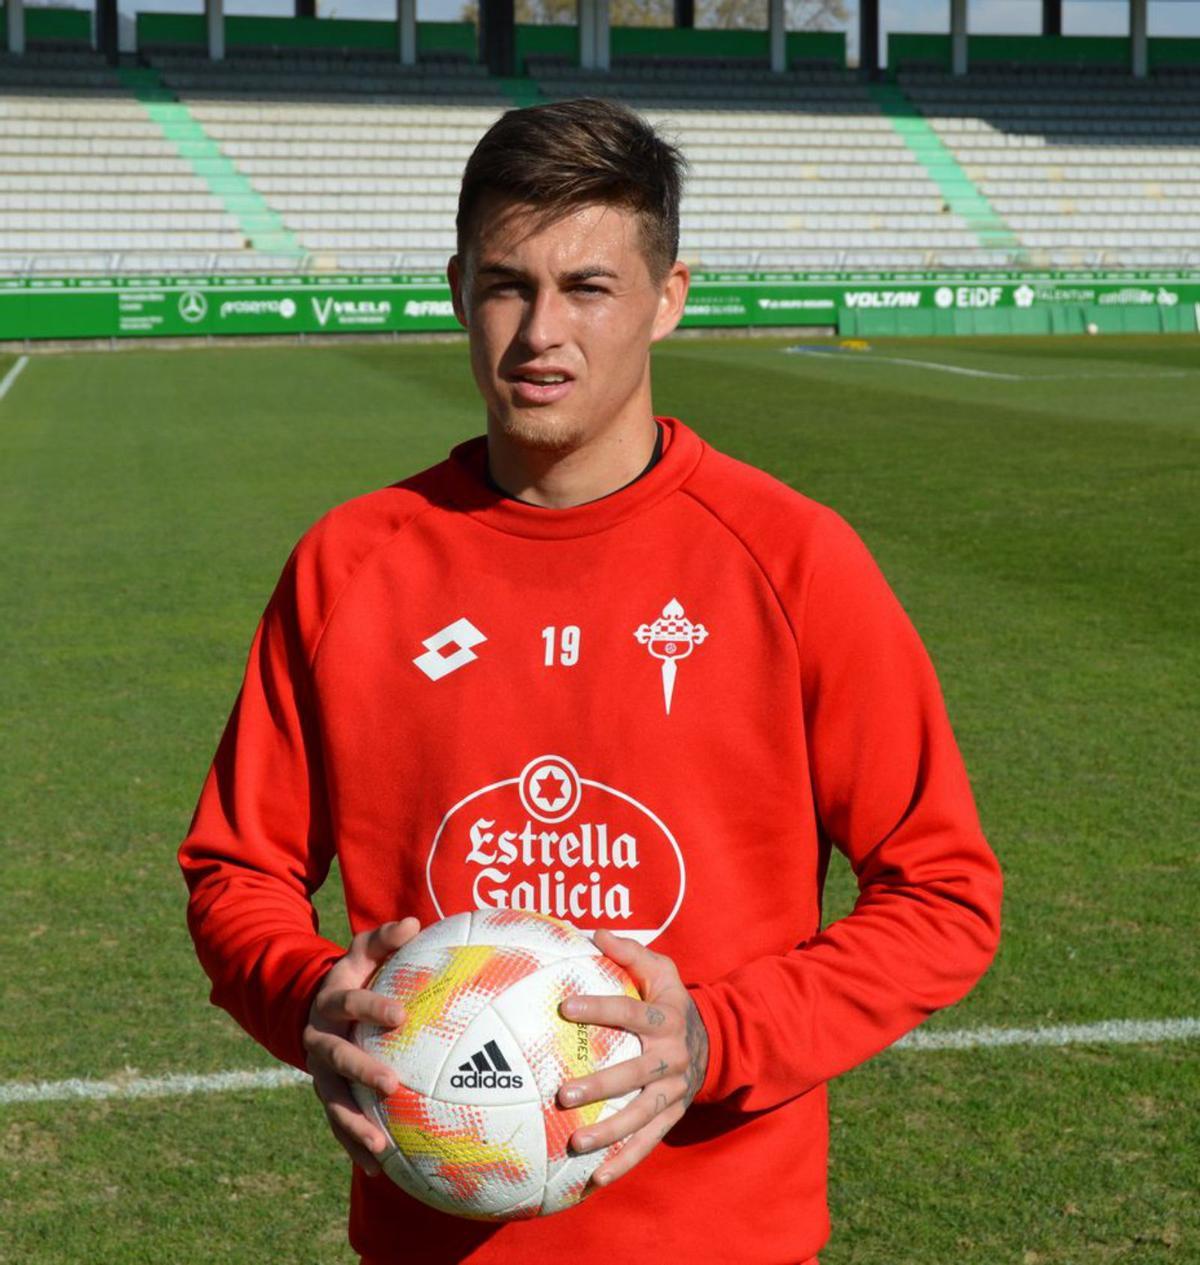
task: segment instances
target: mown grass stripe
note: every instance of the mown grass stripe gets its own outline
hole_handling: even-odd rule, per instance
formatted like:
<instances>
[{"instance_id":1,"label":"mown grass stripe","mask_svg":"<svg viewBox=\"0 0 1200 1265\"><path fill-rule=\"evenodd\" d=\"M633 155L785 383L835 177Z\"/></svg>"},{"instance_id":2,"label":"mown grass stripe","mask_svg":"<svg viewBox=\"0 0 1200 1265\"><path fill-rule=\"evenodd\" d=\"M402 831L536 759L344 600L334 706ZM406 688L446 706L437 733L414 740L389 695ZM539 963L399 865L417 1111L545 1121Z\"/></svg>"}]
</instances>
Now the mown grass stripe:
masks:
<instances>
[{"instance_id":1,"label":"mown grass stripe","mask_svg":"<svg viewBox=\"0 0 1200 1265\"><path fill-rule=\"evenodd\" d=\"M1185 1018L1164 1020L1110 1020L1088 1025L1068 1025L1029 1029L988 1027L944 1032L915 1031L900 1040L893 1048L904 1051L923 1052L984 1048L1043 1046L1058 1047L1087 1044L1147 1044L1200 1038L1200 1019ZM53 1101L160 1098L235 1091L282 1088L310 1083L309 1075L287 1066L259 1071L231 1071L206 1075L181 1074L114 1081L76 1079L34 1083L16 1082L0 1083L0 1106Z\"/></svg>"}]
</instances>

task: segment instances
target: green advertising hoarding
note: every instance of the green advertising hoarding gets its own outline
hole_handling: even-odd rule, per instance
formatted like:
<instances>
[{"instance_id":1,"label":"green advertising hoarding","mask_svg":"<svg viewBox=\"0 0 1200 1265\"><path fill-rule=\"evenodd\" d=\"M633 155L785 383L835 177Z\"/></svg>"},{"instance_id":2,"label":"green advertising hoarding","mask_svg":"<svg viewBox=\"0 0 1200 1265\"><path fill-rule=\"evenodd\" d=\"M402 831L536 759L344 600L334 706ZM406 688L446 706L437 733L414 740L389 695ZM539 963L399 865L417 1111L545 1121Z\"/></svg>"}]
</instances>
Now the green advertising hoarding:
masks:
<instances>
[{"instance_id":1,"label":"green advertising hoarding","mask_svg":"<svg viewBox=\"0 0 1200 1265\"><path fill-rule=\"evenodd\" d=\"M396 276L369 274L321 277L295 276L190 276L0 279L0 339L233 335L413 331L457 329L444 277L439 274Z\"/></svg>"},{"instance_id":2,"label":"green advertising hoarding","mask_svg":"<svg viewBox=\"0 0 1200 1265\"><path fill-rule=\"evenodd\" d=\"M1102 332L1137 330L1196 330L1200 321L1200 273L1124 274L1085 272L901 274L883 273L748 272L694 273L683 325L694 327L729 328L785 326L832 327L845 334L1081 331L1093 324ZM0 278L0 342L46 339L418 332L457 330L445 278L440 273L312 275Z\"/></svg>"}]
</instances>

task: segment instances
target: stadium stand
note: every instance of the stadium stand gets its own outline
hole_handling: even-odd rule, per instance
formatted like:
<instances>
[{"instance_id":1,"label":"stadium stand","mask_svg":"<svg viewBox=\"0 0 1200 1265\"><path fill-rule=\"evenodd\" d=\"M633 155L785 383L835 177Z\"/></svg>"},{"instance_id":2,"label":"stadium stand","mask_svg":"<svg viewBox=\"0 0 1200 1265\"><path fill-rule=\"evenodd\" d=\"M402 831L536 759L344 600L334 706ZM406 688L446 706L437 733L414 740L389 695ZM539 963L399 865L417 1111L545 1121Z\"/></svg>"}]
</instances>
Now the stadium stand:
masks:
<instances>
[{"instance_id":1,"label":"stadium stand","mask_svg":"<svg viewBox=\"0 0 1200 1265\"><path fill-rule=\"evenodd\" d=\"M245 245L235 218L218 202L101 56L87 51L34 51L19 57L0 55L0 168L5 172L0 193L0 270L106 272L135 257L139 267L158 268L164 258L207 258L217 252L240 252Z\"/></svg>"},{"instance_id":2,"label":"stadium stand","mask_svg":"<svg viewBox=\"0 0 1200 1265\"><path fill-rule=\"evenodd\" d=\"M681 249L686 257L705 266L769 268L920 267L952 258L964 266L986 266L1004 261L993 252L982 250L966 224L945 206L939 190L882 113L866 87L852 72L837 67L796 65L784 74L772 73L765 63L713 61L663 64L643 59L618 59L608 75L582 73L561 59L530 57L528 66L544 97L557 99L589 94L625 100L678 138L692 169L682 214Z\"/></svg>"},{"instance_id":3,"label":"stadium stand","mask_svg":"<svg viewBox=\"0 0 1200 1265\"><path fill-rule=\"evenodd\" d=\"M278 213L304 249L326 266L356 270L442 268L454 247L454 218L461 169L478 137L510 103L482 67L463 60L443 59L407 68L381 58L237 58L217 67L200 59L158 53L149 59L162 81Z\"/></svg>"},{"instance_id":4,"label":"stadium stand","mask_svg":"<svg viewBox=\"0 0 1200 1265\"><path fill-rule=\"evenodd\" d=\"M530 55L528 92L547 100L587 94L619 97L642 110L682 144L692 166L682 224L682 253L700 267L827 269L1195 264L1200 232L1200 73L1163 70L1142 81L1104 69L979 69L962 78L919 66L902 67L894 84L866 84L838 65L797 63L781 75L752 60L617 58L610 73L585 72L561 57ZM141 67L115 69L88 51L44 51L0 59L0 163L7 173L0 199L0 272L50 272L440 269L451 250L458 178L472 144L511 99L509 86L466 57L442 55L406 68L381 52L243 50L215 64L192 50L161 46L145 50Z\"/></svg>"},{"instance_id":5,"label":"stadium stand","mask_svg":"<svg viewBox=\"0 0 1200 1265\"><path fill-rule=\"evenodd\" d=\"M931 69L900 70L898 84L1021 240L1032 265L1155 267L1178 264L1185 255L1200 261L1200 70L1164 68L1142 81L1113 69L980 68L964 79Z\"/></svg>"}]
</instances>

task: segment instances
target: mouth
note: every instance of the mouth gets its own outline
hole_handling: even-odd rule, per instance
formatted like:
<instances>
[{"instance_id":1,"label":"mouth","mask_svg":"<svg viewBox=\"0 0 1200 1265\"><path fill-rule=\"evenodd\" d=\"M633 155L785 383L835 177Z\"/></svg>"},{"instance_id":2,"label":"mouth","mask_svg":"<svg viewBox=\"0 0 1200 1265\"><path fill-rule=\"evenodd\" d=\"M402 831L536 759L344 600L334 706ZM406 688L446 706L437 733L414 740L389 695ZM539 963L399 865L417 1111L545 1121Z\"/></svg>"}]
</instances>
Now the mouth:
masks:
<instances>
[{"instance_id":1,"label":"mouth","mask_svg":"<svg viewBox=\"0 0 1200 1265\"><path fill-rule=\"evenodd\" d=\"M555 402L565 397L574 386L574 378L566 371L554 368L530 369L506 375L518 403L529 405L541 405Z\"/></svg>"}]
</instances>

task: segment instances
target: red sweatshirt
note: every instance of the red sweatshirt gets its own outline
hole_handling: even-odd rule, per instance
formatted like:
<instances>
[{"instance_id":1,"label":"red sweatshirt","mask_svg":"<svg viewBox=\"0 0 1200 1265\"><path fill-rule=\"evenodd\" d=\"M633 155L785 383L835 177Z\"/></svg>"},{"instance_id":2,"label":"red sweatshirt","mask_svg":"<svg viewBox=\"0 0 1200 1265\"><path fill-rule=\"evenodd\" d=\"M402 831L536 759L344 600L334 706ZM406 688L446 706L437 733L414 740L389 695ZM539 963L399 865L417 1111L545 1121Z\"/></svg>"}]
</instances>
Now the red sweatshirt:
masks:
<instances>
[{"instance_id":1,"label":"red sweatshirt","mask_svg":"<svg viewBox=\"0 0 1200 1265\"><path fill-rule=\"evenodd\" d=\"M827 1240L825 1084L965 994L986 968L997 944L1001 889L931 664L916 633L861 540L840 516L757 470L716 452L679 421L666 418L663 459L643 478L604 499L562 511L528 506L487 488L485 439L469 440L433 469L332 510L306 534L290 557L252 645L246 677L179 857L190 889L189 922L215 1000L279 1058L304 1067L301 1036L314 990L343 948L319 936L310 898L337 856L354 932L413 913L424 922L471 907L523 907L634 936L675 960L710 1034L708 1078L687 1115L633 1173L560 1215L500 1226L457 1220L413 1202L386 1178L353 1173L350 1241L371 1262L655 1261L798 1265ZM853 913L821 930L821 891L832 845L849 857L861 891Z\"/></svg>"}]
</instances>

